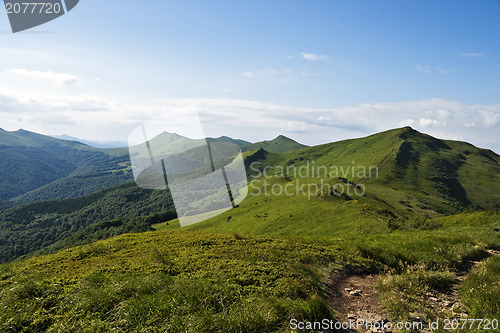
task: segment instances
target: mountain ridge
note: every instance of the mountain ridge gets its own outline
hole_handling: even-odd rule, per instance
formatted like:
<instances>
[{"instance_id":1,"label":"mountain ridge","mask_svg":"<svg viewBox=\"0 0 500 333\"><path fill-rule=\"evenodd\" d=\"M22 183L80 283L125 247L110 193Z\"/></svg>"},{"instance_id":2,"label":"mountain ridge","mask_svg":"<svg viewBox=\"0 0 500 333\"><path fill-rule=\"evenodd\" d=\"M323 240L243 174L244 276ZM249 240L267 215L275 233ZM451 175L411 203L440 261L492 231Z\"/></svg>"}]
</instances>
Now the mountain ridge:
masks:
<instances>
[{"instance_id":1,"label":"mountain ridge","mask_svg":"<svg viewBox=\"0 0 500 333\"><path fill-rule=\"evenodd\" d=\"M406 127L364 137L279 153L269 152L262 147L242 153L248 173L248 196L237 207L202 222L181 228L168 190L143 190L132 182L79 198L32 203L0 210L0 261L15 261L0 264L0 327L34 331L55 330L72 325L78 331L107 331L118 328L123 331L140 331L154 327L170 331L176 322L180 323L174 331L185 331L185 321L196 323L193 331L232 331L237 326L257 332L284 331L289 329L289 318L335 318L336 308L330 312L323 288L325 273L335 271L341 274L382 274L384 306L390 313L389 320L411 320L416 312L436 318L447 317L450 312L439 312L423 299L422 290L437 297L443 293L443 284L466 295L462 303L474 310L466 312L471 318L497 318L499 311L492 306L499 296L500 260L490 261L472 285L457 284L460 267L485 256L492 249L500 250L500 157L493 152L462 142L440 140ZM202 199L194 204L212 204Z\"/></svg>"},{"instance_id":2,"label":"mountain ridge","mask_svg":"<svg viewBox=\"0 0 500 333\"><path fill-rule=\"evenodd\" d=\"M500 188L499 155L466 143L436 139L409 128L401 128L374 134L363 138L352 139L280 153L269 152L263 148L245 151L243 155L250 187L248 196L238 208L191 227L195 229L214 231L224 228L232 231L243 230L254 233L265 231L271 234L282 232L309 234L314 235L315 229L303 224L303 217L317 215L318 227L333 232L331 221L341 221L347 217L361 220L369 224L384 222L388 228L398 228L410 219L436 217L459 213L465 209L482 210L500 210ZM96 183L103 184L113 192L113 197L130 196L124 188L111 186L120 184L105 183L106 179L116 179L125 175L111 169L116 165L116 158L108 155L92 155L106 160L99 172L73 171L72 178L63 178L40 188L52 195L47 197L34 193L39 198L53 199L54 188L64 192L76 185L77 189L83 186ZM292 197L280 195L263 197L251 195L264 181L270 186L289 186L297 191ZM293 218L289 219L280 218L272 224L255 218L257 205L264 207L269 215L282 216L279 206L291 207ZM36 218L47 222L56 217L47 211ZM119 215L118 211L109 215L109 219L134 217ZM347 190L341 195L336 195L333 185ZM347 193L356 189L364 189L362 195ZM79 224L85 227L92 227L92 219ZM375 175L366 174L365 170L373 170ZM326 192L320 186L331 186ZM9 202L3 202L1 206L9 207ZM128 162L122 157L122 163L126 166ZM104 201L99 205L112 206ZM171 222L169 228L179 225ZM299 173L306 170L305 177ZM50 201L50 206L58 204ZM128 178L121 178L124 183ZM227 224L229 217L232 222Z\"/></svg>"},{"instance_id":3,"label":"mountain ridge","mask_svg":"<svg viewBox=\"0 0 500 333\"><path fill-rule=\"evenodd\" d=\"M282 153L286 152L300 149L308 147L308 146L301 144L294 140L283 135L278 135L277 137L271 140L267 140L251 144L243 145L242 147L242 151L249 151L261 149L261 148L272 153Z\"/></svg>"},{"instance_id":4,"label":"mountain ridge","mask_svg":"<svg viewBox=\"0 0 500 333\"><path fill-rule=\"evenodd\" d=\"M95 148L124 148L128 146L127 142L117 141L91 141L82 139L65 134L61 135L51 135L51 137L62 140L73 141L80 142Z\"/></svg>"},{"instance_id":5,"label":"mountain ridge","mask_svg":"<svg viewBox=\"0 0 500 333\"><path fill-rule=\"evenodd\" d=\"M33 148L36 147L70 147L79 149L84 150L93 150L93 148L87 145L80 142L74 141L62 140L51 137L22 129L15 131L6 131L0 128L0 146L27 147Z\"/></svg>"},{"instance_id":6,"label":"mountain ridge","mask_svg":"<svg viewBox=\"0 0 500 333\"><path fill-rule=\"evenodd\" d=\"M17 202L31 202L43 200L62 199L84 195L133 180L128 148L97 148L81 142L55 138L22 129L10 132L2 129L0 133L0 148L3 154L0 164L3 172L0 176L0 200L13 200ZM178 151L195 143L196 146L204 144L177 134L164 132L151 140L159 142L156 146L167 147L167 151L155 152L160 154ZM232 143L241 147L248 145L248 141L222 136L218 138L208 138L206 139L224 143Z\"/></svg>"},{"instance_id":7,"label":"mountain ridge","mask_svg":"<svg viewBox=\"0 0 500 333\"><path fill-rule=\"evenodd\" d=\"M195 230L214 232L236 232L240 231L261 234L278 235L282 234L320 236L324 233L336 234L336 224L346 219L353 219L369 228L382 222L390 229L399 229L409 221L435 218L470 210L500 211L500 156L467 143L437 139L409 128L399 128L356 139L350 139L279 154L273 154L262 149L246 153L246 165L249 170L250 194L239 208L187 228ZM315 222L313 227L302 221L311 219ZM272 189L282 189L275 196ZM288 212L284 213L281 207L287 207ZM284 188L292 195L286 195ZM231 223L226 223L230 216Z\"/></svg>"},{"instance_id":8,"label":"mountain ridge","mask_svg":"<svg viewBox=\"0 0 500 333\"><path fill-rule=\"evenodd\" d=\"M58 139L21 129L14 132L0 131L0 148L2 155L0 162L0 200L35 201L42 199L49 199L80 196L131 180L127 165L123 165L125 151L120 152L116 149L98 149L79 142ZM93 183L78 181L78 177L94 175L95 179ZM56 184L66 179L67 186L60 186ZM32 194L40 191L41 195Z\"/></svg>"}]
</instances>

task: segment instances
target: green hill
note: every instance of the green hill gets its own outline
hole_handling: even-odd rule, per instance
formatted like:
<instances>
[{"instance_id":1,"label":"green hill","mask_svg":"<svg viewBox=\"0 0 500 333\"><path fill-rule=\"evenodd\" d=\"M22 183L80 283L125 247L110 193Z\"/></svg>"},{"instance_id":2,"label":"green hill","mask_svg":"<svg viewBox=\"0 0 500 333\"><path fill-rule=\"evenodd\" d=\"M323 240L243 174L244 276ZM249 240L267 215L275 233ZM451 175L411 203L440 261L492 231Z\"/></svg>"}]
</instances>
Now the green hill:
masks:
<instances>
[{"instance_id":1,"label":"green hill","mask_svg":"<svg viewBox=\"0 0 500 333\"><path fill-rule=\"evenodd\" d=\"M436 139L409 128L403 128L377 134L364 138L343 141L275 155L264 150L244 153L249 171L250 187L248 198L236 209L189 228L199 230L238 232L244 231L261 234L322 236L338 233L338 223L345 220L356 221L370 229L375 228L382 220L384 227L397 228L405 221L420 218L424 219L457 213L465 209L496 210L500 209L500 157L491 151L480 149L466 143ZM284 192L285 187L291 196Z\"/></svg>"},{"instance_id":2,"label":"green hill","mask_svg":"<svg viewBox=\"0 0 500 333\"><path fill-rule=\"evenodd\" d=\"M17 202L28 202L81 196L132 180L127 149L97 149L75 141L61 140L23 130L12 132L0 130L0 150L2 158L0 160L0 200L13 200Z\"/></svg>"},{"instance_id":3,"label":"green hill","mask_svg":"<svg viewBox=\"0 0 500 333\"><path fill-rule=\"evenodd\" d=\"M184 153L187 151L194 150L199 147L205 147L207 141L225 144L230 144L238 146L248 145L249 142L242 140L234 139L224 136L217 138L195 139L189 138L175 133L163 132L148 141L151 148L151 153L155 156L169 156ZM142 149L141 147L134 146L130 148L132 155L149 159L149 152Z\"/></svg>"},{"instance_id":4,"label":"green hill","mask_svg":"<svg viewBox=\"0 0 500 333\"><path fill-rule=\"evenodd\" d=\"M281 153L296 150L307 147L307 146L299 143L293 140L282 135L281 135L270 141L264 141L251 144L247 144L242 146L242 151L251 151L260 149L264 149L267 151L274 153Z\"/></svg>"}]
</instances>

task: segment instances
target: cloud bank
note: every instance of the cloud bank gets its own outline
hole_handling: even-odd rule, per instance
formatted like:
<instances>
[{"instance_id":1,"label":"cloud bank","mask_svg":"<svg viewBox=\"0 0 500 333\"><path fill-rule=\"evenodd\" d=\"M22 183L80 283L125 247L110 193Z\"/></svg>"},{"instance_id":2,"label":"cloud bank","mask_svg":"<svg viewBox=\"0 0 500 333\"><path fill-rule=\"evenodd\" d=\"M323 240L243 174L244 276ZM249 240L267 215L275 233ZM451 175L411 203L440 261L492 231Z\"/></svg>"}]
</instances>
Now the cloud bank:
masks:
<instances>
[{"instance_id":1,"label":"cloud bank","mask_svg":"<svg viewBox=\"0 0 500 333\"><path fill-rule=\"evenodd\" d=\"M398 102L372 103L361 104L340 108L305 108L255 101L232 99L160 99L143 103L127 103L120 100L91 95L47 94L26 93L0 87L0 127L7 130L22 128L46 134L67 134L84 139L98 141L126 141L131 130L141 123L162 114L168 113L174 123L178 120L183 120L182 109L188 106L195 106L198 110L207 136L217 136L226 135L251 141L257 141L273 138L282 133L306 144L313 145L368 135L381 131L404 126L411 126L418 130L440 138L466 141L480 147L489 148L500 153L500 141L498 137L500 123L500 105L469 105L439 98Z\"/></svg>"},{"instance_id":2,"label":"cloud bank","mask_svg":"<svg viewBox=\"0 0 500 333\"><path fill-rule=\"evenodd\" d=\"M76 76L71 74L65 73L57 73L50 71L32 71L25 69L11 69L6 71L6 73L35 80L36 81L60 87L65 86L80 85L81 83L80 79Z\"/></svg>"}]
</instances>

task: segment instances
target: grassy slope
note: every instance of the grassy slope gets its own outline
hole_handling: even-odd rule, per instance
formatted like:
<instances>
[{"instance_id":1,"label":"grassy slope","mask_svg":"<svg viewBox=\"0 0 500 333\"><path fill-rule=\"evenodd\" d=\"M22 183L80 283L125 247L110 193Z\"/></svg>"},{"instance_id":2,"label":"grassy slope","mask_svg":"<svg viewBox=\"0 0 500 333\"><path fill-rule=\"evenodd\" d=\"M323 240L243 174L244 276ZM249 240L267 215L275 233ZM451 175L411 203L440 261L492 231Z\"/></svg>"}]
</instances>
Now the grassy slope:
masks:
<instances>
[{"instance_id":1,"label":"grassy slope","mask_svg":"<svg viewBox=\"0 0 500 333\"><path fill-rule=\"evenodd\" d=\"M249 197L237 208L209 220L186 228L190 230L205 230L219 233L242 232L286 237L314 243L340 245L351 254L372 260L376 267L384 269L390 268L405 281L416 279L426 289L426 280L447 279L466 260L480 258L486 248L500 249L500 214L493 212L462 213L455 215L466 207L498 210L500 190L498 156L492 152L476 148L466 143L438 140L406 128L391 131L356 140L352 140L276 155L264 151L248 152L246 158L252 161L260 161L260 165L254 165L250 173L252 180ZM312 175L312 162L316 167L334 165L344 167L344 171L351 165L378 166L379 176L370 178L348 172L337 177ZM339 197L317 192L317 188L309 185L330 183L345 184L344 176L354 183L366 185L366 196ZM264 195L265 183L270 194L274 186L289 186L294 195ZM310 177L303 178L293 174L293 169L287 169L288 177L280 171L291 165L297 166L297 174L302 166L308 166ZM410 312L416 309L387 306L392 309L395 318L411 319ZM174 223L155 226L159 230L171 230L178 226ZM273 167L267 174L252 179L265 167ZM479 294L470 301L485 305ZM303 192L297 190L301 184L306 184ZM396 301L402 301L398 295Z\"/></svg>"},{"instance_id":2,"label":"grassy slope","mask_svg":"<svg viewBox=\"0 0 500 333\"><path fill-rule=\"evenodd\" d=\"M0 330L4 332L34 331L65 332L107 332L111 330L161 332L228 332L232 331L261 332L285 331L289 318L329 318L330 314L322 300L318 273L314 266L323 266L340 260L338 249L256 236L220 235L205 233L175 231L167 233L158 232L123 236L81 247L77 247L54 254L0 266L0 307Z\"/></svg>"},{"instance_id":3,"label":"grassy slope","mask_svg":"<svg viewBox=\"0 0 500 333\"><path fill-rule=\"evenodd\" d=\"M401 237L398 243L386 242L373 242L369 248L379 248L371 257L393 258L398 259L397 245L404 249L398 252L409 252L414 258L424 255L423 259L408 261L403 256L398 263L394 262L386 275L378 282L377 287L383 304L394 320L405 321L414 321L418 318L427 320L444 319L458 319L459 323L464 324L460 321L465 311L469 318L496 319L500 317L500 308L497 303L500 290L500 269L498 256L489 259L474 270L459 288L459 296L465 307L452 308L453 303L448 306L441 304L437 307L429 298L429 294L440 301L442 293L450 295L457 280L456 271L464 267L465 260L479 260L485 257L484 249L500 249L500 212L473 212L437 218L426 226L431 230L414 231L406 236L418 237L418 241L406 241ZM484 329L478 329L477 322L475 327L456 331L465 332L484 332ZM411 243L420 245L408 247ZM441 332L446 332L441 325Z\"/></svg>"},{"instance_id":4,"label":"grassy slope","mask_svg":"<svg viewBox=\"0 0 500 333\"><path fill-rule=\"evenodd\" d=\"M500 257L496 256L491 258L483 265L474 270L465 281L462 287L461 293L463 302L470 308L470 318L487 318L492 319L499 318L498 314L500 313L500 282L498 276L500 276Z\"/></svg>"},{"instance_id":5,"label":"grassy slope","mask_svg":"<svg viewBox=\"0 0 500 333\"><path fill-rule=\"evenodd\" d=\"M322 273L347 264L355 264L368 267L390 268L403 276L397 284L392 283L391 292L405 287L409 281L426 291L442 287L441 282L451 283L453 269L465 259L479 257L485 247L500 248L499 235L493 231L500 226L500 213L476 212L434 219L425 226L408 226L407 230L358 235L349 234L331 239L332 243L297 237L267 237L254 235L209 233L182 229L123 235L111 239L69 249L53 254L0 265L0 305L5 311L0 312L0 329L6 332L24 331L105 332L113 329L122 331L221 332L237 331L256 332L286 332L290 318L314 320L335 317L326 309L322 288ZM475 308L484 308L483 295L491 292L491 288L482 284L487 277L494 289L499 277L479 272L479 276L464 287L469 289L479 284L484 289L479 296L470 292L466 293L468 303ZM407 318L399 307L388 308L401 318ZM488 304L492 310L487 315L498 315L493 304ZM404 274L408 271L416 272L417 276ZM407 314L416 311L411 307ZM493 266L487 271L497 269Z\"/></svg>"}]
</instances>

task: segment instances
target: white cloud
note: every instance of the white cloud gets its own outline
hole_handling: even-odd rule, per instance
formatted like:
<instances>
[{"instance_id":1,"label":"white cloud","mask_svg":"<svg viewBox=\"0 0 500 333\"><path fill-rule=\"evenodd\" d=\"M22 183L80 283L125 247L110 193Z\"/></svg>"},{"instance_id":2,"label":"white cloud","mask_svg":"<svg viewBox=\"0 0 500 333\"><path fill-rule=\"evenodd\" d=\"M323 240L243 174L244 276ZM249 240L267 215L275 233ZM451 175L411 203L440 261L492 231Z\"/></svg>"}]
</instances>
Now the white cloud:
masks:
<instances>
[{"instance_id":1,"label":"white cloud","mask_svg":"<svg viewBox=\"0 0 500 333\"><path fill-rule=\"evenodd\" d=\"M446 110L442 109L439 109L437 112L439 118L442 119L446 119L450 116L450 112Z\"/></svg>"},{"instance_id":2,"label":"white cloud","mask_svg":"<svg viewBox=\"0 0 500 333\"><path fill-rule=\"evenodd\" d=\"M431 119L425 118L421 118L419 122L420 126L425 127L439 125L440 123L439 121Z\"/></svg>"},{"instance_id":3,"label":"white cloud","mask_svg":"<svg viewBox=\"0 0 500 333\"><path fill-rule=\"evenodd\" d=\"M11 69L6 71L6 73L31 79L44 83L47 83L56 86L65 86L80 85L81 81L78 77L72 74L66 73L57 73L50 71L32 71L25 69Z\"/></svg>"},{"instance_id":4,"label":"white cloud","mask_svg":"<svg viewBox=\"0 0 500 333\"><path fill-rule=\"evenodd\" d=\"M409 119L399 122L399 126L403 127L410 126L414 125L415 124L415 120L413 119Z\"/></svg>"},{"instance_id":5,"label":"white cloud","mask_svg":"<svg viewBox=\"0 0 500 333\"><path fill-rule=\"evenodd\" d=\"M302 58L308 61L325 61L329 59L329 57L325 55L320 55L309 53L301 53Z\"/></svg>"},{"instance_id":6,"label":"white cloud","mask_svg":"<svg viewBox=\"0 0 500 333\"><path fill-rule=\"evenodd\" d=\"M489 128L494 126L498 124L500 117L500 113L496 113L483 110L479 110L479 114L482 118L483 123L485 128Z\"/></svg>"},{"instance_id":7,"label":"white cloud","mask_svg":"<svg viewBox=\"0 0 500 333\"><path fill-rule=\"evenodd\" d=\"M484 56L484 53L480 53L479 52L475 53L462 53L461 56L466 57L480 57Z\"/></svg>"},{"instance_id":8,"label":"white cloud","mask_svg":"<svg viewBox=\"0 0 500 333\"><path fill-rule=\"evenodd\" d=\"M242 75L249 78L253 78L254 76L253 72L252 71L249 71L242 73Z\"/></svg>"},{"instance_id":9,"label":"white cloud","mask_svg":"<svg viewBox=\"0 0 500 333\"><path fill-rule=\"evenodd\" d=\"M282 82L291 80L293 73L293 72L290 68L278 70L270 68L265 68L267 69L260 70L257 74L259 77L268 79L272 81L280 81Z\"/></svg>"},{"instance_id":10,"label":"white cloud","mask_svg":"<svg viewBox=\"0 0 500 333\"><path fill-rule=\"evenodd\" d=\"M311 130L311 126L304 122L300 121L286 121L286 120L282 122L281 130L282 132L295 133L305 133L310 131Z\"/></svg>"}]
</instances>

